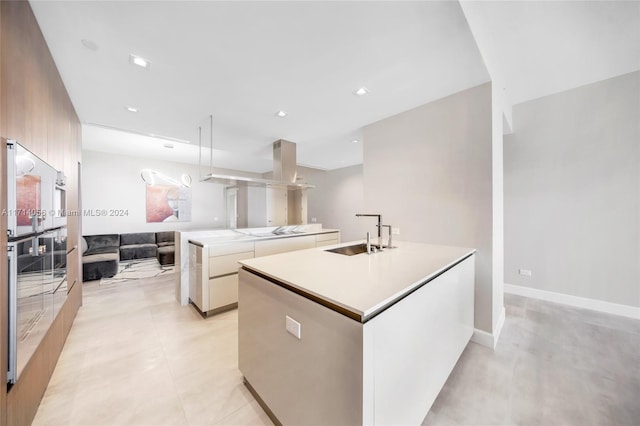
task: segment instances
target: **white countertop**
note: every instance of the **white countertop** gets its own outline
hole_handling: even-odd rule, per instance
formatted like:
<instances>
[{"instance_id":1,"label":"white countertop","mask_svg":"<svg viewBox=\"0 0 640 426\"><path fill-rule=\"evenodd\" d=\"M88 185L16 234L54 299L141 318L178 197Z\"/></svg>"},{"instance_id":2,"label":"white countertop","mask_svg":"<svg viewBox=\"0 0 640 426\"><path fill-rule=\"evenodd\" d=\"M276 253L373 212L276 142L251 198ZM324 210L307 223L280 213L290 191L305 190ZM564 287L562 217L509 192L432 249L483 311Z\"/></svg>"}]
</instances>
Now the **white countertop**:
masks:
<instances>
[{"instance_id":1,"label":"white countertop","mask_svg":"<svg viewBox=\"0 0 640 426\"><path fill-rule=\"evenodd\" d=\"M475 249L398 241L394 241L397 247L369 255L365 253L349 256L328 252L327 249L361 243L357 241L319 248L304 250L240 261L243 266L298 290L344 309L365 321L372 315L389 306L413 290L473 253Z\"/></svg>"},{"instance_id":2,"label":"white countertop","mask_svg":"<svg viewBox=\"0 0 640 426\"><path fill-rule=\"evenodd\" d=\"M189 242L205 247L230 243L266 240L296 237L308 235L314 235L328 233L339 232L339 229L328 229L310 230L279 234L272 234L265 230L258 228L257 232L243 229L239 230L222 230L215 235L208 235L204 237L193 237L189 238Z\"/></svg>"}]
</instances>

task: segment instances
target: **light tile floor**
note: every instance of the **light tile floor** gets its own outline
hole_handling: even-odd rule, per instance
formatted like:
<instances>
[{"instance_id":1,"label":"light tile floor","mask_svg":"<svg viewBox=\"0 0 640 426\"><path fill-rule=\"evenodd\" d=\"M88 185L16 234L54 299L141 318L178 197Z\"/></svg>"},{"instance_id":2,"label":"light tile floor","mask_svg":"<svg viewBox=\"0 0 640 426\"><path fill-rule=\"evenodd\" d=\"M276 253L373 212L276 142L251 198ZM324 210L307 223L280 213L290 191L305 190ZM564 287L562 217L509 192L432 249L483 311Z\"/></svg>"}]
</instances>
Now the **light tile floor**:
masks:
<instances>
[{"instance_id":1,"label":"light tile floor","mask_svg":"<svg viewBox=\"0 0 640 426\"><path fill-rule=\"evenodd\" d=\"M507 294L505 298L506 320L495 351L476 344L469 344L424 421L424 425L640 425L640 321Z\"/></svg>"},{"instance_id":2,"label":"light tile floor","mask_svg":"<svg viewBox=\"0 0 640 426\"><path fill-rule=\"evenodd\" d=\"M270 421L244 386L237 365L237 310L203 320L191 306L181 307L174 299L174 276L169 276L120 284L99 286L97 282L85 283L84 300L34 421L34 425L76 425L271 425ZM428 425L505 425L520 424L543 425L640 425L640 322L515 296L505 295L507 319L496 351L470 343L423 424Z\"/></svg>"},{"instance_id":3,"label":"light tile floor","mask_svg":"<svg viewBox=\"0 0 640 426\"><path fill-rule=\"evenodd\" d=\"M109 425L272 425L270 421L243 384L241 375L237 368L237 311L230 311L205 320L190 306L179 306L174 297L174 274L162 277L100 286L97 281L84 284L84 299L34 421L33 425L76 425L80 426Z\"/></svg>"}]
</instances>

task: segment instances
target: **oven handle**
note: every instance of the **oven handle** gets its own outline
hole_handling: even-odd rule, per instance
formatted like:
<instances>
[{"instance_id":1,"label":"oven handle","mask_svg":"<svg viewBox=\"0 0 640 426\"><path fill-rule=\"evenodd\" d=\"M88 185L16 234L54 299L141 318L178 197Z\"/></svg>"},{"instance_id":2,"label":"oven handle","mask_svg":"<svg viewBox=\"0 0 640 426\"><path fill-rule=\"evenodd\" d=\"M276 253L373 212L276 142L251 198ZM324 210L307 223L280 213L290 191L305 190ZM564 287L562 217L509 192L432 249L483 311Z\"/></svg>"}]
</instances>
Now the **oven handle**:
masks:
<instances>
[{"instance_id":1,"label":"oven handle","mask_svg":"<svg viewBox=\"0 0 640 426\"><path fill-rule=\"evenodd\" d=\"M8 243L8 294L9 316L8 320L9 332L9 344L8 361L7 382L12 384L16 383L17 377L17 243Z\"/></svg>"},{"instance_id":2,"label":"oven handle","mask_svg":"<svg viewBox=\"0 0 640 426\"><path fill-rule=\"evenodd\" d=\"M7 153L5 169L7 184L7 210L9 214L7 216L7 231L8 237L13 237L17 236L17 216L16 176L16 167L15 163L16 151L16 141L11 139L1 138L2 143L2 149L6 149Z\"/></svg>"}]
</instances>

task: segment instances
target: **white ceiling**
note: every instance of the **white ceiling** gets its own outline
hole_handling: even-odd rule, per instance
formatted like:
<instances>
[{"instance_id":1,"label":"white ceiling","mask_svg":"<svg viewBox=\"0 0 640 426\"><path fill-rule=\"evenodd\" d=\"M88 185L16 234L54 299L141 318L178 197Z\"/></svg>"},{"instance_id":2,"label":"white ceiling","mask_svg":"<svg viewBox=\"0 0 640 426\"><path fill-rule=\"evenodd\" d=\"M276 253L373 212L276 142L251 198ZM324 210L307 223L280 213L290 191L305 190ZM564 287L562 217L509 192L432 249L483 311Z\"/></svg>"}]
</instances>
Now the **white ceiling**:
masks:
<instances>
[{"instance_id":1,"label":"white ceiling","mask_svg":"<svg viewBox=\"0 0 640 426\"><path fill-rule=\"evenodd\" d=\"M83 125L83 149L94 151L112 153L124 153L131 156L198 165L200 152L197 144L184 143L112 129L91 125ZM223 168L259 173L272 170L273 166L272 155L256 156L236 155L227 151L213 149L213 163L216 168ZM209 149L203 148L202 152L203 158L203 174L209 173L209 160L211 153Z\"/></svg>"},{"instance_id":2,"label":"white ceiling","mask_svg":"<svg viewBox=\"0 0 640 426\"><path fill-rule=\"evenodd\" d=\"M464 11L490 73L495 70L507 90L509 100L513 105L548 95L627 73L640 69L640 2L636 1L462 1Z\"/></svg>"},{"instance_id":3,"label":"white ceiling","mask_svg":"<svg viewBox=\"0 0 640 426\"><path fill-rule=\"evenodd\" d=\"M271 141L282 138L298 143L298 163L327 170L362 162L362 145L350 141L361 138L362 126L490 80L478 47L489 69L499 69L513 104L640 69L640 2L464 2L464 14L457 1L388 2L238 2L204 1L84 2L30 1L74 105L82 122L185 139L197 144L197 127L210 114L214 115L215 166L258 172L271 170ZM175 150L144 149L147 139L131 135L137 142L123 143L124 135L86 125L83 137L86 149L156 156L197 164L197 149L186 147L180 156ZM132 52L153 62L149 71L132 66L128 60ZM352 94L359 86L366 86L372 93L360 98ZM96 52L84 47L80 40L88 39L100 46ZM274 116L279 109L290 113L285 119ZM135 114L125 110L127 104L141 109Z\"/></svg>"}]
</instances>

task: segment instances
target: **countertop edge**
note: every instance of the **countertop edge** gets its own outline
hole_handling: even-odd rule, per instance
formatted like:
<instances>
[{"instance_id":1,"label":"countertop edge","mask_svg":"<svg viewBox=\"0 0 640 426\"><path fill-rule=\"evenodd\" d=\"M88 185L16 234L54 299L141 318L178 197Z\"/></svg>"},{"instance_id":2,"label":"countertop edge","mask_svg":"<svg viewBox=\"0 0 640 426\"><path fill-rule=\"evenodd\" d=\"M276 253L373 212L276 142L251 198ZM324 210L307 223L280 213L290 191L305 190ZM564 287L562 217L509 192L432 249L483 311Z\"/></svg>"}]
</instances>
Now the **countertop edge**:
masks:
<instances>
[{"instance_id":1,"label":"countertop edge","mask_svg":"<svg viewBox=\"0 0 640 426\"><path fill-rule=\"evenodd\" d=\"M258 241L263 241L286 238L291 238L329 233L341 232L339 229L323 229L321 230L296 233L270 236L264 236L260 237L256 236L246 235L246 237L235 239L224 240L224 236L220 238L220 240L213 243L209 242L203 242L203 240L216 237L211 236L200 239L194 238L189 238L188 243L196 245L200 247L205 247L218 245Z\"/></svg>"},{"instance_id":2,"label":"countertop edge","mask_svg":"<svg viewBox=\"0 0 640 426\"><path fill-rule=\"evenodd\" d=\"M469 249L464 254L435 271L429 274L417 281L407 286L400 291L368 309L362 311L346 304L328 298L294 283L289 282L266 272L253 268L241 261L242 269L259 276L275 284L288 289L293 292L316 302L363 324L367 322L419 289L427 284L431 281L470 257L476 253L477 249Z\"/></svg>"},{"instance_id":3,"label":"countertop edge","mask_svg":"<svg viewBox=\"0 0 640 426\"><path fill-rule=\"evenodd\" d=\"M366 310L364 314L364 323L372 319L379 314L427 284L472 256L476 253L476 249L471 249L470 251L449 263L440 269L426 276L420 280L414 283L371 308Z\"/></svg>"}]
</instances>

